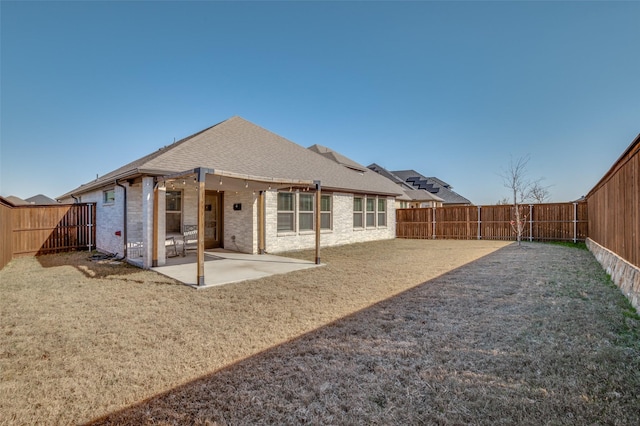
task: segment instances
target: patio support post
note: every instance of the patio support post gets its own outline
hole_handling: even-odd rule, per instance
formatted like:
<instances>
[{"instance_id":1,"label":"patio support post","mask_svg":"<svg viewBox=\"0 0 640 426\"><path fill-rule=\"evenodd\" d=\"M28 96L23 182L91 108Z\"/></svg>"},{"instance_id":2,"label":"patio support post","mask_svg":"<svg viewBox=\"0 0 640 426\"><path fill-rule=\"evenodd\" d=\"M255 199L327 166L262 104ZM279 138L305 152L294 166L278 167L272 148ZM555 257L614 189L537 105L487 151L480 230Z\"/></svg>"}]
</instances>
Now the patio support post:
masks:
<instances>
[{"instance_id":1,"label":"patio support post","mask_svg":"<svg viewBox=\"0 0 640 426\"><path fill-rule=\"evenodd\" d=\"M316 201L315 234L315 264L320 265L320 238L321 216L321 181L317 180L313 182L316 186Z\"/></svg>"},{"instance_id":2,"label":"patio support post","mask_svg":"<svg viewBox=\"0 0 640 426\"><path fill-rule=\"evenodd\" d=\"M159 182L156 181L154 185L153 194L153 216L152 225L153 229L152 246L152 267L158 267L158 253L159 249L158 238L158 225L159 211L158 190Z\"/></svg>"},{"instance_id":3,"label":"patio support post","mask_svg":"<svg viewBox=\"0 0 640 426\"><path fill-rule=\"evenodd\" d=\"M258 204L258 253L262 255L265 254L265 195L265 191L261 190L259 193Z\"/></svg>"},{"instance_id":4,"label":"patio support post","mask_svg":"<svg viewBox=\"0 0 640 426\"><path fill-rule=\"evenodd\" d=\"M198 204L197 209L197 286L204 286L205 282L204 271L204 243L205 219L204 215L205 203L205 193L206 171L202 169L196 169L197 177Z\"/></svg>"}]
</instances>

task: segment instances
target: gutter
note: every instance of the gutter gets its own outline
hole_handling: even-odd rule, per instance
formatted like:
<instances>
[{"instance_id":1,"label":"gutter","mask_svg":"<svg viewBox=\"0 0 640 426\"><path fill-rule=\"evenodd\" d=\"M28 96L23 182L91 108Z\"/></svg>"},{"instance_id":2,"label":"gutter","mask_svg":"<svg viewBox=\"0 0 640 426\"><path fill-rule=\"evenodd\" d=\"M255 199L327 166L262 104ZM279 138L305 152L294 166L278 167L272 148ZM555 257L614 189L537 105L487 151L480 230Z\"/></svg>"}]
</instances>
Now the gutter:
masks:
<instances>
[{"instance_id":1,"label":"gutter","mask_svg":"<svg viewBox=\"0 0 640 426\"><path fill-rule=\"evenodd\" d=\"M128 244L127 233L127 188L123 185L118 182L118 179L115 180L115 185L119 186L119 187L123 188L124 192L123 214L124 220L123 233L124 247L124 251L123 258L127 260L127 248Z\"/></svg>"}]
</instances>

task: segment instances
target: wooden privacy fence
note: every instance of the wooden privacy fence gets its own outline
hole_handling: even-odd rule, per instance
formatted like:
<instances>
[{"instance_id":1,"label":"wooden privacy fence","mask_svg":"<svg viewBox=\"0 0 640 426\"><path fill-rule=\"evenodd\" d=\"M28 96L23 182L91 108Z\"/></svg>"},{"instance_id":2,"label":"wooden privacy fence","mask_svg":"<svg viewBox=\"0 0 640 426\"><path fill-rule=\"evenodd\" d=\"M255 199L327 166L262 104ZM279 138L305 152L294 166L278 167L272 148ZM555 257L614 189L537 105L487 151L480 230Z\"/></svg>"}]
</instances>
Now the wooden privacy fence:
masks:
<instances>
[{"instance_id":1,"label":"wooden privacy fence","mask_svg":"<svg viewBox=\"0 0 640 426\"><path fill-rule=\"evenodd\" d=\"M476 239L499 240L515 240L516 236L511 225L513 205L490 205L488 206L449 206L432 208L396 209L396 234L397 238L420 239ZM522 239L532 241L584 241L587 236L588 226L586 201L578 203L564 203L524 205L527 218Z\"/></svg>"},{"instance_id":2,"label":"wooden privacy fence","mask_svg":"<svg viewBox=\"0 0 640 426\"><path fill-rule=\"evenodd\" d=\"M587 195L589 208L590 228L589 238L623 258L640 269L640 134L635 139L611 168Z\"/></svg>"},{"instance_id":3,"label":"wooden privacy fence","mask_svg":"<svg viewBox=\"0 0 640 426\"><path fill-rule=\"evenodd\" d=\"M10 206L0 203L0 215L2 234L2 240L0 258L0 268L9 262L13 257L27 255L35 255L74 250L90 250L95 247L96 235L95 227L96 209L94 203L85 203L81 204L24 206Z\"/></svg>"}]
</instances>

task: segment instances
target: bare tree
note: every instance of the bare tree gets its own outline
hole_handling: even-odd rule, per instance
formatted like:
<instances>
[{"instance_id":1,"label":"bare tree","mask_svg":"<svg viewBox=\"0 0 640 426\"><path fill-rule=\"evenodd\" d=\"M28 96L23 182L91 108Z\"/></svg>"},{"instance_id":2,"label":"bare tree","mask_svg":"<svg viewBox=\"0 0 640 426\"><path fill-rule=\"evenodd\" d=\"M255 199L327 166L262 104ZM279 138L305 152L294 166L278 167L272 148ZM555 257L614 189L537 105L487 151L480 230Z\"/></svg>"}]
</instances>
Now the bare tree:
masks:
<instances>
[{"instance_id":1,"label":"bare tree","mask_svg":"<svg viewBox=\"0 0 640 426\"><path fill-rule=\"evenodd\" d=\"M496 205L510 205L511 203L511 202L508 197L503 197L503 198L497 201Z\"/></svg>"},{"instance_id":2,"label":"bare tree","mask_svg":"<svg viewBox=\"0 0 640 426\"><path fill-rule=\"evenodd\" d=\"M512 203L512 211L510 223L520 245L522 237L528 217L528 212L523 204L528 200L533 200L542 202L549 198L549 187L545 187L541 185L541 179L534 181L530 181L527 176L527 165L530 159L529 154L514 160L512 156L508 166L501 174L504 186L510 190Z\"/></svg>"},{"instance_id":3,"label":"bare tree","mask_svg":"<svg viewBox=\"0 0 640 426\"><path fill-rule=\"evenodd\" d=\"M543 186L541 183L541 179L533 182L530 189L530 193L529 198L533 201L539 203L543 203L549 200L550 194L549 186Z\"/></svg>"}]
</instances>

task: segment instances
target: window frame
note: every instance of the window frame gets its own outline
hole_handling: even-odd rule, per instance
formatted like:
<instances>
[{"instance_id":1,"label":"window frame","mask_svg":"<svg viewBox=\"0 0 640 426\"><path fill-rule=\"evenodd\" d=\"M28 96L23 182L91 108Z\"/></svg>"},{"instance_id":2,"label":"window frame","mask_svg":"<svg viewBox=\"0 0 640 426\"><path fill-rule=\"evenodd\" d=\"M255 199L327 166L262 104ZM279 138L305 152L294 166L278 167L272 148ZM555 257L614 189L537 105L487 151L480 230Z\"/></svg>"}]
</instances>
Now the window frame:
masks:
<instances>
[{"instance_id":1,"label":"window frame","mask_svg":"<svg viewBox=\"0 0 640 426\"><path fill-rule=\"evenodd\" d=\"M315 194L307 193L297 193L297 203L298 209L297 213L298 219L298 232L307 232L315 230ZM311 202L311 210L303 210L303 199L307 200ZM309 217L311 217L310 227L302 228L303 224ZM307 219L303 220L303 217Z\"/></svg>"},{"instance_id":2,"label":"window frame","mask_svg":"<svg viewBox=\"0 0 640 426\"><path fill-rule=\"evenodd\" d=\"M365 199L365 228L375 228L377 223L376 212L376 202L377 198L367 196ZM371 204L372 209L369 208Z\"/></svg>"},{"instance_id":3,"label":"window frame","mask_svg":"<svg viewBox=\"0 0 640 426\"><path fill-rule=\"evenodd\" d=\"M353 229L364 229L364 215L365 197L359 196L358 197L354 196L353 201ZM356 200L359 200L360 203L359 210L356 210ZM359 224L356 223L356 218L359 217Z\"/></svg>"},{"instance_id":4,"label":"window frame","mask_svg":"<svg viewBox=\"0 0 640 426\"><path fill-rule=\"evenodd\" d=\"M369 195L354 195L353 202L353 228L358 230L365 229L370 229L383 228L387 227L387 216L389 205L388 198L383 196ZM361 210L356 210L357 199L359 200ZM358 220L361 225L357 225Z\"/></svg>"},{"instance_id":5,"label":"window frame","mask_svg":"<svg viewBox=\"0 0 640 426\"><path fill-rule=\"evenodd\" d=\"M297 198L295 192L291 192L277 191L277 222L276 227L277 233L289 233L296 232L297 227L296 218L296 208ZM291 197L291 210L285 210L281 209L280 197L289 196ZM290 216L290 227L283 228L279 219L285 215Z\"/></svg>"},{"instance_id":6,"label":"window frame","mask_svg":"<svg viewBox=\"0 0 640 426\"><path fill-rule=\"evenodd\" d=\"M183 233L183 224L184 192L181 190L173 189L171 190L167 190L165 194L165 228L166 232L172 232ZM180 210L170 210L168 205L170 201L172 194L177 194L177 198L179 201ZM171 221L170 223L168 216L172 215L178 216L177 224L177 228L168 229L172 223L176 223L176 221Z\"/></svg>"},{"instance_id":7,"label":"window frame","mask_svg":"<svg viewBox=\"0 0 640 426\"><path fill-rule=\"evenodd\" d=\"M320 215L320 230L333 230L333 221L332 223L333 216L332 212L333 208L333 198L331 194L321 194L320 209L319 207ZM328 199L328 210L323 209L324 205L323 200ZM323 217L328 217L328 227L323 225Z\"/></svg>"},{"instance_id":8,"label":"window frame","mask_svg":"<svg viewBox=\"0 0 640 426\"><path fill-rule=\"evenodd\" d=\"M115 188L104 190L103 191L103 196L102 201L103 205L107 205L114 204L115 202Z\"/></svg>"},{"instance_id":9,"label":"window frame","mask_svg":"<svg viewBox=\"0 0 640 426\"><path fill-rule=\"evenodd\" d=\"M376 197L376 227L387 227L387 209L388 203L386 198L382 197ZM381 205L384 207L380 210ZM381 217L383 220L381 221Z\"/></svg>"}]
</instances>

